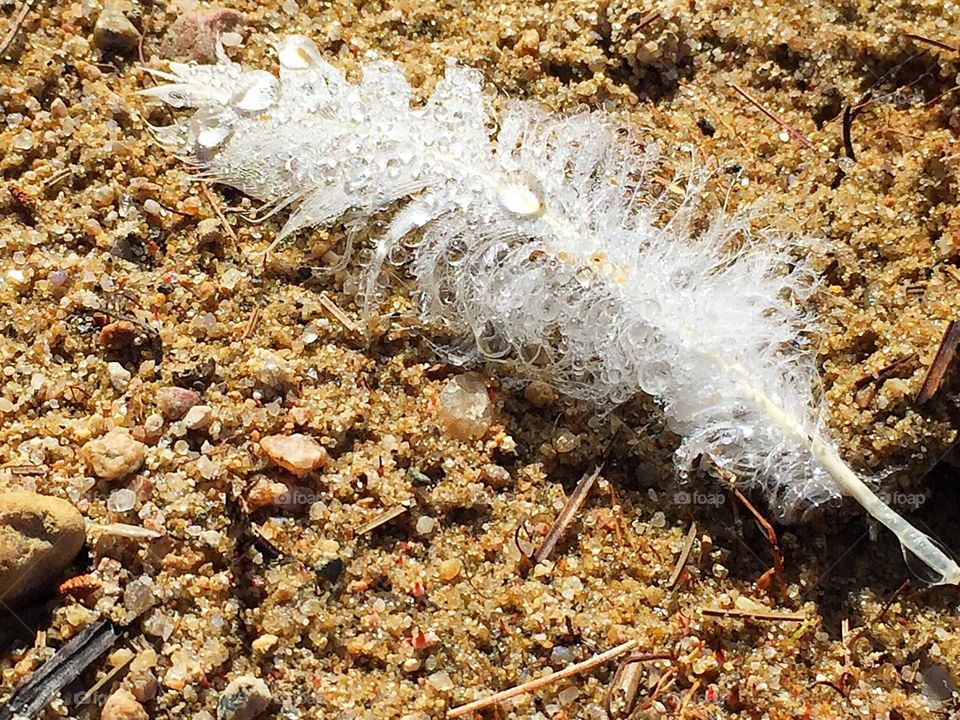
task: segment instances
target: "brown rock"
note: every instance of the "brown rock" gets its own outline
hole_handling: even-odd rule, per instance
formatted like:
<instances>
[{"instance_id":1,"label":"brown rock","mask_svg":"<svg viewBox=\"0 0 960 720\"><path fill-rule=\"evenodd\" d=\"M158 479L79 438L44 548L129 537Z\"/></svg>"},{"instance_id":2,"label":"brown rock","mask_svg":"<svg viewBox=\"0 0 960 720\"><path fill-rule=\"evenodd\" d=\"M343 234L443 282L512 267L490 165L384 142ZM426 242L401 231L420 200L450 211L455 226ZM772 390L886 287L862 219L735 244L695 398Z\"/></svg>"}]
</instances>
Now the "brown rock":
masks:
<instances>
[{"instance_id":1,"label":"brown rock","mask_svg":"<svg viewBox=\"0 0 960 720\"><path fill-rule=\"evenodd\" d=\"M129 690L120 688L108 697L101 712L100 720L149 720L149 716L141 704Z\"/></svg>"},{"instance_id":2,"label":"brown rock","mask_svg":"<svg viewBox=\"0 0 960 720\"><path fill-rule=\"evenodd\" d=\"M114 350L120 350L128 348L132 345L137 336L137 327L131 322L127 320L119 320L108 324L103 327L99 334L99 341L104 347Z\"/></svg>"},{"instance_id":3,"label":"brown rock","mask_svg":"<svg viewBox=\"0 0 960 720\"><path fill-rule=\"evenodd\" d=\"M140 32L120 10L108 4L100 14L95 25L93 38L95 46L106 52L130 53L138 47L141 37Z\"/></svg>"},{"instance_id":4,"label":"brown rock","mask_svg":"<svg viewBox=\"0 0 960 720\"><path fill-rule=\"evenodd\" d=\"M230 9L215 7L207 9L200 9L188 12L178 18L168 29L163 38L160 48L161 55L168 58L187 61L191 60L200 63L211 63L216 61L216 42L221 33L231 30L244 21L244 17L240 12Z\"/></svg>"},{"instance_id":5,"label":"brown rock","mask_svg":"<svg viewBox=\"0 0 960 720\"><path fill-rule=\"evenodd\" d=\"M81 458L96 476L109 480L115 480L134 472L140 468L145 459L146 445L133 437L126 429L117 428L100 437L87 442L81 450Z\"/></svg>"},{"instance_id":6,"label":"brown rock","mask_svg":"<svg viewBox=\"0 0 960 720\"><path fill-rule=\"evenodd\" d=\"M156 397L157 406L164 418L168 420L177 420L183 417L189 410L200 402L200 395L196 391L174 386L169 386L158 389Z\"/></svg>"},{"instance_id":7,"label":"brown rock","mask_svg":"<svg viewBox=\"0 0 960 720\"><path fill-rule=\"evenodd\" d=\"M54 582L79 551L85 540L85 528L82 516L71 504L61 499L28 492L0 493L0 601L8 604L22 598L31 591Z\"/></svg>"},{"instance_id":8,"label":"brown rock","mask_svg":"<svg viewBox=\"0 0 960 720\"><path fill-rule=\"evenodd\" d=\"M302 434L296 433L288 436L282 435L273 435L265 437L260 441L261 448L274 463L297 475L305 475L326 465L329 459L327 452L315 439Z\"/></svg>"}]
</instances>

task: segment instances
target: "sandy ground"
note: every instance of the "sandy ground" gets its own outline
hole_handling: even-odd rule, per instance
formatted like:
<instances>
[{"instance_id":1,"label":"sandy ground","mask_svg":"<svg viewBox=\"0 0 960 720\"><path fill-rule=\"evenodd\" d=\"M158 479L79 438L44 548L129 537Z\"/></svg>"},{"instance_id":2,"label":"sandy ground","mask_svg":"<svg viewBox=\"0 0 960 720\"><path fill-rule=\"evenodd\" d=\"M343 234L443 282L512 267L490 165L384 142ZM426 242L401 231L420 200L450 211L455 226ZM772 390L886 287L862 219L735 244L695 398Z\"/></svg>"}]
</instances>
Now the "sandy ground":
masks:
<instances>
[{"instance_id":1,"label":"sandy ground","mask_svg":"<svg viewBox=\"0 0 960 720\"><path fill-rule=\"evenodd\" d=\"M262 676L275 700L265 717L439 719L450 708L569 665L628 640L672 659L640 665L635 717L775 718L942 717L959 711L949 694L960 658L957 590L900 584L909 577L894 541L851 510L833 508L799 526L777 528L785 561L780 581L757 584L772 563L770 545L743 505L715 479L701 476L678 492L669 458L676 442L644 399L603 417L548 390L482 375L495 407L492 425L478 441L452 440L438 423L438 395L457 370L437 363L428 332L413 326L399 285L389 331L373 345L336 318L333 303L356 322L355 263L332 278L310 271L343 239L338 229L302 237L263 268L260 259L283 219L252 225L233 211L254 206L235 192L191 184L185 169L150 141L145 125L170 122L171 113L132 94L149 84L133 45L118 53L93 42L100 3L38 0L0 59L0 358L0 490L35 490L70 500L92 524L127 523L164 533L154 541L93 534L69 574L91 574L92 594L46 597L0 622L0 699L83 626L101 617L130 625L127 637L70 688L86 690L136 651L138 660L104 687L129 686L152 718L211 718L226 683L242 675ZM504 97L534 97L559 110L601 106L623 114L677 158L692 147L715 171L714 200L761 207L773 229L806 237L822 274L820 359L832 426L852 464L881 479L891 499L958 549L956 470L935 462L955 440L958 393L953 378L924 406L914 400L949 319L957 317L960 255L958 62L958 8L934 0L829 3L722 0L642 6L613 1L287 3L230 4L247 15L229 52L237 60L270 69L269 33L308 33L332 60L350 69L370 49L399 62L426 94L449 55L481 69ZM617 660L480 714L490 718L603 718ZM144 468L114 481L95 478L79 448L117 425L148 445ZM332 458L323 470L299 481L267 462L258 439L292 431L318 438ZM548 562L525 573L520 550L540 541L577 479L605 459L601 477ZM141 33L143 59L158 58L164 33L192 5L117 5ZM157 415L161 387L194 388L213 414L194 430ZM73 708L69 693L45 710L44 717L98 717L99 707ZM369 531L363 526L399 504L406 510ZM738 609L746 618L710 617L708 608ZM0 3L8 29L23 5ZM293 488L281 506L274 502L278 480ZM734 84L780 119L767 117L734 89ZM845 147L843 110L856 107ZM222 228L214 208L225 209L231 229ZM628 717L615 701L612 718Z\"/></svg>"}]
</instances>

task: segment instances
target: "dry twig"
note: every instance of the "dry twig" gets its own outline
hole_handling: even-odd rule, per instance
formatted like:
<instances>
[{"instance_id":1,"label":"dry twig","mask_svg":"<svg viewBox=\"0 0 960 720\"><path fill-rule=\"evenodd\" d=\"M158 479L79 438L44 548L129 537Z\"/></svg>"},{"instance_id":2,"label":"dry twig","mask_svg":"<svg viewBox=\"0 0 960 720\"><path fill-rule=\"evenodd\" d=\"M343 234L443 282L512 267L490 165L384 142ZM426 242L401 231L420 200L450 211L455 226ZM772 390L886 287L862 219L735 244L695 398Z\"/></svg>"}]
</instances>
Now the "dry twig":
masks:
<instances>
[{"instance_id":1,"label":"dry twig","mask_svg":"<svg viewBox=\"0 0 960 720\"><path fill-rule=\"evenodd\" d=\"M916 353L912 353L895 360L881 368L875 371L867 373L854 382L853 388L858 391L871 384L881 382L896 374L902 367L914 361L918 357Z\"/></svg>"},{"instance_id":2,"label":"dry twig","mask_svg":"<svg viewBox=\"0 0 960 720\"><path fill-rule=\"evenodd\" d=\"M802 613L766 611L760 611L744 610L732 608L727 608L705 607L699 611L706 616L774 621L789 622L802 622L808 620L808 616Z\"/></svg>"},{"instance_id":3,"label":"dry twig","mask_svg":"<svg viewBox=\"0 0 960 720\"><path fill-rule=\"evenodd\" d=\"M769 585L771 578L775 578L780 582L783 570L783 559L776 533L769 521L757 510L736 486L730 477L730 489L737 499L747 508L766 535L771 551L773 566L764 573L757 582L757 586L764 589ZM783 586L781 581L781 590Z\"/></svg>"},{"instance_id":4,"label":"dry twig","mask_svg":"<svg viewBox=\"0 0 960 720\"><path fill-rule=\"evenodd\" d=\"M199 184L201 191L217 216L227 233L233 241L235 243L239 244L239 239L234 230L227 220L220 207L214 198L207 185L202 180Z\"/></svg>"},{"instance_id":5,"label":"dry twig","mask_svg":"<svg viewBox=\"0 0 960 720\"><path fill-rule=\"evenodd\" d=\"M241 340L246 340L252 337L256 331L262 315L262 311L259 305L254 307L245 325L244 330L241 336Z\"/></svg>"},{"instance_id":6,"label":"dry twig","mask_svg":"<svg viewBox=\"0 0 960 720\"><path fill-rule=\"evenodd\" d=\"M700 687L702 683L701 679L697 679L690 688L682 700L677 712L677 717L681 720L685 717L686 711L692 698Z\"/></svg>"},{"instance_id":7,"label":"dry twig","mask_svg":"<svg viewBox=\"0 0 960 720\"><path fill-rule=\"evenodd\" d=\"M777 115L766 108L743 89L735 83L729 81L728 85L735 91L759 110L770 119L806 147L816 152L816 147L803 133L787 123Z\"/></svg>"},{"instance_id":8,"label":"dry twig","mask_svg":"<svg viewBox=\"0 0 960 720\"><path fill-rule=\"evenodd\" d=\"M388 508L376 516L359 527L356 531L356 535L359 536L366 534L398 517L408 511L408 507L402 504L398 504Z\"/></svg>"},{"instance_id":9,"label":"dry twig","mask_svg":"<svg viewBox=\"0 0 960 720\"><path fill-rule=\"evenodd\" d=\"M534 564L538 564L548 557L587 496L599 474L602 467L598 467L592 472L583 476L565 503L539 548L535 551L532 559Z\"/></svg>"},{"instance_id":10,"label":"dry twig","mask_svg":"<svg viewBox=\"0 0 960 720\"><path fill-rule=\"evenodd\" d=\"M7 34L0 43L0 54L4 53L9 47L19 31L29 12L33 6L36 0L24 0L23 4L12 22Z\"/></svg>"},{"instance_id":11,"label":"dry twig","mask_svg":"<svg viewBox=\"0 0 960 720\"><path fill-rule=\"evenodd\" d=\"M339 305L323 291L319 294L319 303L333 319L340 323L347 331L353 335L360 335L360 329Z\"/></svg>"},{"instance_id":12,"label":"dry twig","mask_svg":"<svg viewBox=\"0 0 960 720\"><path fill-rule=\"evenodd\" d=\"M953 46L941 41L913 33L905 33L904 36L908 38L934 46L944 50L955 52L960 51L960 48Z\"/></svg>"},{"instance_id":13,"label":"dry twig","mask_svg":"<svg viewBox=\"0 0 960 720\"><path fill-rule=\"evenodd\" d=\"M561 670L496 693L488 697L454 708L447 713L447 718L454 718L464 716L492 706L522 694L529 693L561 680L590 670L636 648L639 643L635 640L630 640L582 662L573 664Z\"/></svg>"},{"instance_id":14,"label":"dry twig","mask_svg":"<svg viewBox=\"0 0 960 720\"><path fill-rule=\"evenodd\" d=\"M605 693L604 706L608 718L614 719L613 706L614 695L618 688L623 688L623 714L626 718L632 716L636 703L636 697L641 677L639 664L657 660L673 660L672 655L661 653L654 654L633 654L624 659L619 665ZM674 672L671 667L661 678L653 694L644 702L644 706L651 702L659 691L660 685Z\"/></svg>"},{"instance_id":15,"label":"dry twig","mask_svg":"<svg viewBox=\"0 0 960 720\"><path fill-rule=\"evenodd\" d=\"M0 720L12 720L16 718L34 718L54 696L75 679L92 663L114 644L121 631L107 620L100 620L82 629L31 675L28 681L15 692L0 710Z\"/></svg>"},{"instance_id":16,"label":"dry twig","mask_svg":"<svg viewBox=\"0 0 960 720\"><path fill-rule=\"evenodd\" d=\"M675 567L667 583L667 588L672 589L677 582L685 566L695 539L697 529L696 522L692 523L685 539L683 547Z\"/></svg>"},{"instance_id":17,"label":"dry twig","mask_svg":"<svg viewBox=\"0 0 960 720\"><path fill-rule=\"evenodd\" d=\"M945 376L955 357L960 341L960 325L955 321L950 321L941 340L940 345L932 363L928 369L916 399L917 404L926 403L936 395Z\"/></svg>"}]
</instances>

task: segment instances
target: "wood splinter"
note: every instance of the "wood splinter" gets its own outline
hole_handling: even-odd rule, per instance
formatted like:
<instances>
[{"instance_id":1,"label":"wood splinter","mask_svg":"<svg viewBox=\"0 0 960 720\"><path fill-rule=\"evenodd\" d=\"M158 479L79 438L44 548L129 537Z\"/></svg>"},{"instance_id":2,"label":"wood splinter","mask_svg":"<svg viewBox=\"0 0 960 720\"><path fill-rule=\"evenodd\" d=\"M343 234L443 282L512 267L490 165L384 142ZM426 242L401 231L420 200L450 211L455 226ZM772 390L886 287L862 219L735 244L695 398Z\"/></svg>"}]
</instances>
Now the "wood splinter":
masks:
<instances>
[{"instance_id":1,"label":"wood splinter","mask_svg":"<svg viewBox=\"0 0 960 720\"><path fill-rule=\"evenodd\" d=\"M519 695L532 692L553 683L589 670L604 664L613 659L636 648L639 643L635 640L631 640L579 663L573 664L561 670L496 693L488 697L474 701L450 710L447 714L448 718L461 717L498 704Z\"/></svg>"}]
</instances>

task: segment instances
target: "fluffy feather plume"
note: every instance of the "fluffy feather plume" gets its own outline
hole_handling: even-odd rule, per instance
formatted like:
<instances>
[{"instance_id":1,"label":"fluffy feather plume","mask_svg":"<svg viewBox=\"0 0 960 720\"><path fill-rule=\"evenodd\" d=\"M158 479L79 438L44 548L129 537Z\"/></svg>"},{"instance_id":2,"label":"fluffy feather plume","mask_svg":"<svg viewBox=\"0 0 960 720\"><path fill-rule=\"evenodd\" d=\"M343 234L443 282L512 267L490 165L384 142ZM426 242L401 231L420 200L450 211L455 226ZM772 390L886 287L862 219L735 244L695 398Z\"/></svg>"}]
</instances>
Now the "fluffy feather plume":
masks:
<instances>
[{"instance_id":1,"label":"fluffy feather plume","mask_svg":"<svg viewBox=\"0 0 960 720\"><path fill-rule=\"evenodd\" d=\"M852 496L899 537L904 546L931 568L934 581L958 583L960 568L928 539L891 510L843 463L824 426L814 356L802 346L808 320L800 308L812 279L774 243L750 235L745 220L720 216L698 232L691 232L690 211L699 191L694 179L666 223L664 199L645 187L649 168L656 163L655 148L645 148L604 113L551 116L532 103L513 102L498 119L486 101L479 72L451 64L425 106L411 106L411 89L397 65L370 61L356 85L325 61L309 39L293 35L277 43L281 76L241 68L224 57L214 66L170 64L170 72L150 71L171 83L142 91L173 106L197 108L192 118L156 131L160 141L200 168L203 177L235 187L275 209L292 208L280 237L346 217L360 222L385 209L398 207L365 272L366 300L373 301L385 263L406 264L417 281L420 315L473 338L481 358L518 364L527 376L544 378L568 394L609 407L642 391L658 399L671 426L684 440L677 457L682 468L701 453L767 493L772 506L786 519L839 494Z\"/></svg>"}]
</instances>

